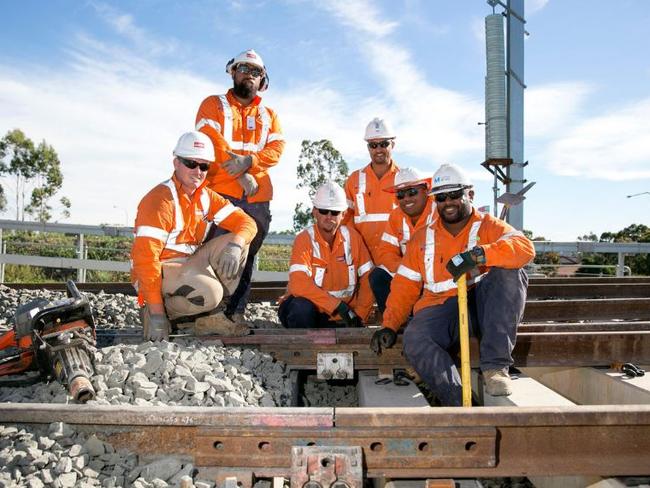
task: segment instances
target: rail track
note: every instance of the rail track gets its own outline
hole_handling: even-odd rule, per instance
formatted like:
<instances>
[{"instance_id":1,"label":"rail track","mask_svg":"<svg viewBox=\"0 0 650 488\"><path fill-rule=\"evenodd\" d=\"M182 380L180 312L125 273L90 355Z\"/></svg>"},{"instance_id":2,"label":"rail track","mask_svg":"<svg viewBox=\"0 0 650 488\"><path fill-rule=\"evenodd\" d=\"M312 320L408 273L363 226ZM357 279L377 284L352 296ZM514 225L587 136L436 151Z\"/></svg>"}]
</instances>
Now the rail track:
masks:
<instances>
[{"instance_id":1,"label":"rail track","mask_svg":"<svg viewBox=\"0 0 650 488\"><path fill-rule=\"evenodd\" d=\"M307 480L318 480L323 488L333 486L329 474L344 484L335 488L361 487L361 477L426 478L529 476L641 476L650 474L650 405L579 405L568 407L485 407L469 410L458 408L306 408L246 409L158 407L112 407L30 404L0 404L0 419L10 423L48 423L60 420L99 434L111 444L145 454L171 454L190 457L199 471L224 486L251 487L257 478L289 477L293 486L302 487ZM531 279L524 321L519 328L514 357L516 367L606 367L614 363L650 364L650 278L588 278L580 279ZM316 369L320 354L352 356L355 371L376 370L383 375L407 366L401 352L401 342L378 358L368 350L370 329L321 329L309 330L259 329L244 337L218 337L225 345L260 348L286 363L293 372ZM286 282L254 283L253 299L273 301L284 292ZM130 286L123 283L79 284L81 291L135 294ZM97 331L106 342L139 342L139 333ZM472 359L478 358L477 343L472 340ZM37 285L33 288L57 289L50 285Z\"/></svg>"}]
</instances>

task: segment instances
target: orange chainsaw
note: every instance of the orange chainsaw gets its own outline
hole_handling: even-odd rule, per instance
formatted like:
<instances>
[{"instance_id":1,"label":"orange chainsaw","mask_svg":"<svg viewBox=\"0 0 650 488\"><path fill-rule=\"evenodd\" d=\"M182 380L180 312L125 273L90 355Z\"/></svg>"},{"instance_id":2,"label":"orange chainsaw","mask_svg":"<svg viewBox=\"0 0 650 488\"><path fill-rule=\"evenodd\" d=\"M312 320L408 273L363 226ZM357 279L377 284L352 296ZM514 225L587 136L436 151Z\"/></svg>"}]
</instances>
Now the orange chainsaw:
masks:
<instances>
[{"instance_id":1,"label":"orange chainsaw","mask_svg":"<svg viewBox=\"0 0 650 488\"><path fill-rule=\"evenodd\" d=\"M65 386L72 397L77 401L84 403L94 398L95 392L90 380L95 371L91 360L96 341L94 320L88 300L80 293L74 282L70 280L67 284L67 298L53 302L40 298L20 306L15 313L14 325L12 329L0 336L0 386L21 386L43 380L48 382L55 379ZM36 375L25 375L30 371L38 371Z\"/></svg>"}]
</instances>

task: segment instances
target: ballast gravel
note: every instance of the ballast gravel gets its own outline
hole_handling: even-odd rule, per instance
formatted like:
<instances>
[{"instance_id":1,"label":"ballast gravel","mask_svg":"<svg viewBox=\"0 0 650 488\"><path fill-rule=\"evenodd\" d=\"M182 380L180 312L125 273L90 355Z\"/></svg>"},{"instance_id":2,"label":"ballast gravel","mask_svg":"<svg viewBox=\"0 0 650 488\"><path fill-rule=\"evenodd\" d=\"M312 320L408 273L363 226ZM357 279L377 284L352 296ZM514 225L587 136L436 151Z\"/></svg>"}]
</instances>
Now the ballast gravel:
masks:
<instances>
[{"instance_id":1,"label":"ballast gravel","mask_svg":"<svg viewBox=\"0 0 650 488\"><path fill-rule=\"evenodd\" d=\"M146 342L135 345L118 345L96 350L94 357L95 374L91 380L96 392L96 398L87 404L112 405L171 406L264 407L287 406L291 404L291 384L284 364L276 361L269 354L253 349L225 347L218 341L206 342L187 340L178 340L174 342ZM20 402L65 403L71 402L64 387L55 381L49 384L39 383L30 386L0 388L0 402Z\"/></svg>"},{"instance_id":2,"label":"ballast gravel","mask_svg":"<svg viewBox=\"0 0 650 488\"><path fill-rule=\"evenodd\" d=\"M191 462L175 457L168 457L148 460L128 451L114 448L94 435L77 431L66 423L56 422L48 425L0 425L0 487L17 487L40 488L47 486L58 488L88 488L92 487L113 488L130 486L136 488L161 488L182 486L188 488L210 488L214 486L214 482L192 478L196 470Z\"/></svg>"}]
</instances>

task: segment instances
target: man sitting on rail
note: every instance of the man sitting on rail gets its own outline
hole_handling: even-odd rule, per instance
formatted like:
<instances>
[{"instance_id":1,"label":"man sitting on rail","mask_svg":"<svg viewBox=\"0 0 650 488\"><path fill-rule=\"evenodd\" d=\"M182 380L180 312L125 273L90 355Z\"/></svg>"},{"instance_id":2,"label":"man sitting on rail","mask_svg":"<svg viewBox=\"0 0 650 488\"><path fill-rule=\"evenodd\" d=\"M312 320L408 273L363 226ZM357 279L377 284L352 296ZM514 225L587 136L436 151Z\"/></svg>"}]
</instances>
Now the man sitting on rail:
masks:
<instances>
[{"instance_id":1,"label":"man sitting on rail","mask_svg":"<svg viewBox=\"0 0 650 488\"><path fill-rule=\"evenodd\" d=\"M397 195L398 207L391 211L376 253L377 259L375 266L369 277L370 282L380 313L384 312L390 289L391 282L397 270L405 251L406 245L415 231L432 223L437 217L436 207L432 196L428 195L431 187L431 177L425 178L414 168L401 168L395 177L394 185L383 190Z\"/></svg>"},{"instance_id":2,"label":"man sitting on rail","mask_svg":"<svg viewBox=\"0 0 650 488\"><path fill-rule=\"evenodd\" d=\"M256 223L247 214L213 191L205 187L205 178L215 152L209 136L193 130L181 136L173 152L174 173L170 179L154 187L140 202L135 223L135 237L131 252L133 281L138 293L140 305L144 305L143 322L145 340L159 340L168 339L171 327L170 320L180 321L187 316L191 322L197 314L209 312L215 313L196 319L195 334L243 335L249 332L248 327L231 321L221 312L215 310L224 296L232 293L237 286L247 257L248 246L256 232ZM211 222L231 232L201 245Z\"/></svg>"},{"instance_id":3,"label":"man sitting on rail","mask_svg":"<svg viewBox=\"0 0 650 488\"><path fill-rule=\"evenodd\" d=\"M456 281L464 274L468 274L468 299L469 318L472 330L480 339L480 364L488 395L510 395L511 389L508 367L513 364L512 353L516 339L516 329L523 315L527 289L527 277L522 267L532 260L535 254L533 245L524 235L505 222L489 215L478 212L472 205L474 194L469 178L458 166L444 164L434 175L432 193L435 197L439 218L415 234L407 246L405 255L393 280L381 328L375 332L371 340L371 349L377 354L395 344L397 332L413 308L414 315L406 328L403 339L405 356L443 405L461 405L462 391L460 378L451 351L457 351L459 336L457 293Z\"/></svg>"},{"instance_id":4,"label":"man sitting on rail","mask_svg":"<svg viewBox=\"0 0 650 488\"><path fill-rule=\"evenodd\" d=\"M369 253L360 235L353 229L341 224L347 203L344 190L335 182L329 181L320 186L314 195L312 214L316 223L296 236L291 256L287 294L282 298L278 313L281 323L288 328L310 328L335 326L333 321L341 319L347 327L360 326L367 317L373 304L373 298L367 277L373 266Z\"/></svg>"}]
</instances>

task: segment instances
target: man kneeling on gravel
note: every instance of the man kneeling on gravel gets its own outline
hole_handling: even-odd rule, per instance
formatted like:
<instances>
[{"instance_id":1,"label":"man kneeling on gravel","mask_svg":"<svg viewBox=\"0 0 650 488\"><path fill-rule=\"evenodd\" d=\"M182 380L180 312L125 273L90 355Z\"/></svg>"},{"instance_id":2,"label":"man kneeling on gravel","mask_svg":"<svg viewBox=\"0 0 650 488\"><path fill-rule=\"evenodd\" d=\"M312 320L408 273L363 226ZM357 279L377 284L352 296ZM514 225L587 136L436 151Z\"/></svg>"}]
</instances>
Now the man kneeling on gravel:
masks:
<instances>
[{"instance_id":1,"label":"man kneeling on gravel","mask_svg":"<svg viewBox=\"0 0 650 488\"><path fill-rule=\"evenodd\" d=\"M167 340L171 329L170 319L176 323L194 322L194 334L246 335L249 331L246 325L233 323L217 308L224 296L232 295L238 284L248 252L248 247L257 230L253 219L215 192L205 187L205 178L210 165L215 158L213 145L209 137L200 132L192 131L181 136L173 152L174 173L170 179L154 187L140 202L135 223L135 237L131 251L132 265L132 280L138 292L139 304L144 305L143 316L144 340ZM212 223L231 232L203 244L208 228Z\"/></svg>"},{"instance_id":2,"label":"man kneeling on gravel","mask_svg":"<svg viewBox=\"0 0 650 488\"><path fill-rule=\"evenodd\" d=\"M360 235L353 229L341 224L347 205L345 191L333 181L328 181L319 187L314 195L312 215L316 223L297 235L293 247L290 263L287 295L282 297L278 312L280 322L287 328L335 327L339 318L346 327L361 326L371 310L374 300L368 279L369 273L373 267L370 255Z\"/></svg>"}]
</instances>

